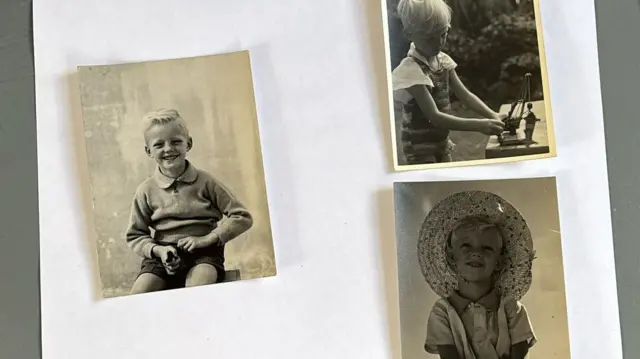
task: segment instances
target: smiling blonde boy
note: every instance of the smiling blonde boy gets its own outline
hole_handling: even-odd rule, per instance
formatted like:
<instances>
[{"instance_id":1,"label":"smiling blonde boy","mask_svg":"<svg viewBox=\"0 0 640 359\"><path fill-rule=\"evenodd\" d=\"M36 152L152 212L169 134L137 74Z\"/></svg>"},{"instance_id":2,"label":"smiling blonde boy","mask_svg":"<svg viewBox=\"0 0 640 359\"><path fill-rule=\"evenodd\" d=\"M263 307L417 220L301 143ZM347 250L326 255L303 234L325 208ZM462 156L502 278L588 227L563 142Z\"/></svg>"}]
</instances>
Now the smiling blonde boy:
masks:
<instances>
[{"instance_id":1,"label":"smiling blonde boy","mask_svg":"<svg viewBox=\"0 0 640 359\"><path fill-rule=\"evenodd\" d=\"M194 145L186 124L178 111L171 109L162 109L147 114L144 119L145 153L158 164L154 174L138 187L132 203L129 225L126 232L126 242L133 251L143 258L140 272L131 290L131 294L143 293L184 286L194 286L212 284L224 280L224 245L247 230L254 224L251 214L229 189L211 175L194 167L185 157Z\"/></svg>"}]
</instances>

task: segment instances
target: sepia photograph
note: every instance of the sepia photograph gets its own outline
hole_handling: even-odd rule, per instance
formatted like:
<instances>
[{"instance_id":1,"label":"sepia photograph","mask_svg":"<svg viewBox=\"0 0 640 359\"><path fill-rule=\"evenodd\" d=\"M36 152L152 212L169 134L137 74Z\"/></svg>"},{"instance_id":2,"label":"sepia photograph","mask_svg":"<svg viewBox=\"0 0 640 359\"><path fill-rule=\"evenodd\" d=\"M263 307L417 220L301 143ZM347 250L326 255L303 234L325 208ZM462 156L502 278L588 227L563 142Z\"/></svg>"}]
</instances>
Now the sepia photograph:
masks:
<instances>
[{"instance_id":1,"label":"sepia photograph","mask_svg":"<svg viewBox=\"0 0 640 359\"><path fill-rule=\"evenodd\" d=\"M554 133L538 0L382 0L386 34L387 73L394 170L401 171L510 162L552 157L556 155Z\"/></svg>"},{"instance_id":2,"label":"sepia photograph","mask_svg":"<svg viewBox=\"0 0 640 359\"><path fill-rule=\"evenodd\" d=\"M103 297L107 298L272 276L276 275L276 268L249 53L243 51L227 54L114 65L80 66L78 72L88 173L92 199L96 250Z\"/></svg>"},{"instance_id":3,"label":"sepia photograph","mask_svg":"<svg viewBox=\"0 0 640 359\"><path fill-rule=\"evenodd\" d=\"M570 358L570 351L561 235L555 177L522 179L437 182L406 182L394 184L399 292L399 305L402 359L507 359Z\"/></svg>"}]
</instances>

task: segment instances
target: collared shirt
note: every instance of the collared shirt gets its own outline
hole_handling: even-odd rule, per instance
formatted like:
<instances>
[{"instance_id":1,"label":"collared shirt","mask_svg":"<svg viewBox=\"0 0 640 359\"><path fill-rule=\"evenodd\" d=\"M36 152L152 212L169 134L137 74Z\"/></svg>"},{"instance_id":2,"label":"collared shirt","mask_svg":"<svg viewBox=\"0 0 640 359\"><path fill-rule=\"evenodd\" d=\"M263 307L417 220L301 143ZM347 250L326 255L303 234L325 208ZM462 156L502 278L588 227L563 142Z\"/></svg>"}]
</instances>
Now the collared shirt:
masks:
<instances>
[{"instance_id":1,"label":"collared shirt","mask_svg":"<svg viewBox=\"0 0 640 359\"><path fill-rule=\"evenodd\" d=\"M495 290L476 302L471 301L456 294L436 302L430 314L427 326L427 339L425 345L426 351L433 354L438 354L438 346L454 345L462 359L500 359L509 355L512 345L525 341L532 347L536 341L526 309L520 302L509 300L502 302Z\"/></svg>"},{"instance_id":2,"label":"collared shirt","mask_svg":"<svg viewBox=\"0 0 640 359\"><path fill-rule=\"evenodd\" d=\"M222 243L226 243L252 227L253 219L249 212L227 187L206 172L196 169L188 160L185 172L177 178L166 177L158 168L153 175L138 187L132 205L129 224L126 234L127 243L133 251L142 257L152 258L151 250L155 244L176 244L179 240L188 236L203 236L212 233L217 236Z\"/></svg>"}]
</instances>

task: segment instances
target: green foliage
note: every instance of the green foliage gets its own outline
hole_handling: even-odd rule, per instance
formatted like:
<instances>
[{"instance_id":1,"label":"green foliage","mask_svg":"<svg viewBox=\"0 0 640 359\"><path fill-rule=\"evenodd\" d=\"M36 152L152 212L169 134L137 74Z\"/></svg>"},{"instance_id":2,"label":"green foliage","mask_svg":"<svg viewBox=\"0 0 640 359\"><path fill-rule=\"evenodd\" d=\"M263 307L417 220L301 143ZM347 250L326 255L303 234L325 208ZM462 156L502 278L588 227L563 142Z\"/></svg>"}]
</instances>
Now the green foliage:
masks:
<instances>
[{"instance_id":1,"label":"green foliage","mask_svg":"<svg viewBox=\"0 0 640 359\"><path fill-rule=\"evenodd\" d=\"M532 100L542 99L542 88L540 63L535 19L532 6L513 5L510 11L495 15L495 8L480 11L477 0L466 3L475 11L463 10L458 1L456 7L464 16L458 15L449 35L445 51L459 64L457 71L467 87L495 108L505 103L511 102L517 98L526 73L532 73L531 90ZM473 20L465 16L469 14L474 14Z\"/></svg>"}]
</instances>

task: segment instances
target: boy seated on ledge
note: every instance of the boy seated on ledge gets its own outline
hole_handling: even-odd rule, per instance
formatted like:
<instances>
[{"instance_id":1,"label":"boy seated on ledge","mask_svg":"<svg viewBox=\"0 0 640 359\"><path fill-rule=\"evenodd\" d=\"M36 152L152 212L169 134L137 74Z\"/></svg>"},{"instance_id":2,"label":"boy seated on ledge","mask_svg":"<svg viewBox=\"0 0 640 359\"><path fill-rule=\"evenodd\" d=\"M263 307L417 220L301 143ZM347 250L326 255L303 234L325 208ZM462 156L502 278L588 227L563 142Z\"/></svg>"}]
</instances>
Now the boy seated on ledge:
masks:
<instances>
[{"instance_id":1,"label":"boy seated on ledge","mask_svg":"<svg viewBox=\"0 0 640 359\"><path fill-rule=\"evenodd\" d=\"M177 111L172 109L162 109L145 115L144 131L145 151L158 165L154 174L138 186L134 197L126 237L127 244L134 252L143 258L140 272L131 290L131 295L185 286L189 287L216 283L224 280L224 245L247 230L253 225L253 217L226 186L209 174L194 167L185 157L193 145L186 123Z\"/></svg>"}]
</instances>

